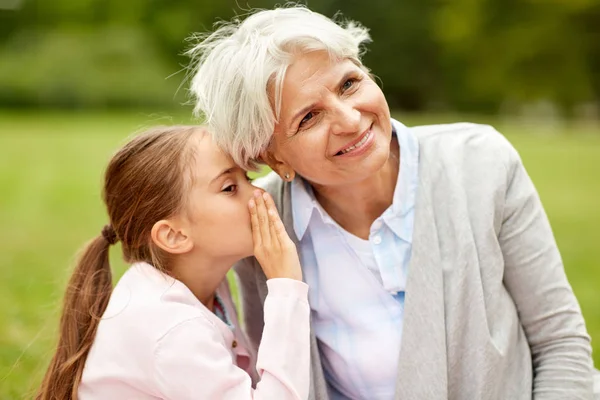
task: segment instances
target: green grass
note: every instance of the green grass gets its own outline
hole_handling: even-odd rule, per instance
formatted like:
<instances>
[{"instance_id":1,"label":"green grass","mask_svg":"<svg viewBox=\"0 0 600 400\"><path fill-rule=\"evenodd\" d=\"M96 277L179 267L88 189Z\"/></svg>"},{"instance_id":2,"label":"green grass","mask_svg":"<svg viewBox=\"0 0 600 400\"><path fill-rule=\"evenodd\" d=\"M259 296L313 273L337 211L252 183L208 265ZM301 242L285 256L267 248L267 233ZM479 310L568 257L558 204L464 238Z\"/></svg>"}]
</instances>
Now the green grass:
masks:
<instances>
[{"instance_id":1,"label":"green grass","mask_svg":"<svg viewBox=\"0 0 600 400\"><path fill-rule=\"evenodd\" d=\"M54 341L61 295L76 252L86 240L98 234L107 220L99 195L103 169L111 153L133 132L145 126L177 122L187 122L184 116L168 117L164 114L124 113L0 113L0 290L0 399L31 397L49 359ZM496 121L494 125L507 135L520 152L545 204L563 256L569 278L581 304L590 334L594 339L596 365L600 365L600 269L600 252L598 228L600 224L600 128L592 126L541 127L512 121ZM399 116L408 124L458 121L455 116ZM119 250L114 248L111 256L118 277L125 267L119 260Z\"/></svg>"}]
</instances>

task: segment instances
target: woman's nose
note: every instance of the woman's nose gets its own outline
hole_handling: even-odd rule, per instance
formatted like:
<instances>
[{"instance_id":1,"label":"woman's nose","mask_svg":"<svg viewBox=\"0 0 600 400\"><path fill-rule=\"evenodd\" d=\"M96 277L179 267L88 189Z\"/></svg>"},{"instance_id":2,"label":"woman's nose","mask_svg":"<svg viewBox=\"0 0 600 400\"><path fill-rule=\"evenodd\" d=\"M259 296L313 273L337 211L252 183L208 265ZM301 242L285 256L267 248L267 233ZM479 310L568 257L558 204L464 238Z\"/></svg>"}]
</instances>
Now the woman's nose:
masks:
<instances>
[{"instance_id":1,"label":"woman's nose","mask_svg":"<svg viewBox=\"0 0 600 400\"><path fill-rule=\"evenodd\" d=\"M332 132L339 135L354 134L360 129L361 112L351 105L340 101L337 106L333 116L334 120L332 124Z\"/></svg>"}]
</instances>

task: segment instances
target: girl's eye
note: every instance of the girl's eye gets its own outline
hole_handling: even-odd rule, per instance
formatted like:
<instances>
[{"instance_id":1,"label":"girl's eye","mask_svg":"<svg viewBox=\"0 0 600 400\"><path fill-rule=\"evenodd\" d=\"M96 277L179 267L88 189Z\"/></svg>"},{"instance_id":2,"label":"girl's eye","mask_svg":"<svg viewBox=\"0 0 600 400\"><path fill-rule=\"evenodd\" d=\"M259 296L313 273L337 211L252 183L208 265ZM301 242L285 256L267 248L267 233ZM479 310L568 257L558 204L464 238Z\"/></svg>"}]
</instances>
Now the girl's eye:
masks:
<instances>
[{"instance_id":1,"label":"girl's eye","mask_svg":"<svg viewBox=\"0 0 600 400\"><path fill-rule=\"evenodd\" d=\"M299 127L302 127L305 123L309 122L313 117L315 115L311 112L309 112L301 121L299 125Z\"/></svg>"},{"instance_id":2,"label":"girl's eye","mask_svg":"<svg viewBox=\"0 0 600 400\"><path fill-rule=\"evenodd\" d=\"M237 191L237 185L233 184L225 187L222 191L222 192L233 193Z\"/></svg>"}]
</instances>

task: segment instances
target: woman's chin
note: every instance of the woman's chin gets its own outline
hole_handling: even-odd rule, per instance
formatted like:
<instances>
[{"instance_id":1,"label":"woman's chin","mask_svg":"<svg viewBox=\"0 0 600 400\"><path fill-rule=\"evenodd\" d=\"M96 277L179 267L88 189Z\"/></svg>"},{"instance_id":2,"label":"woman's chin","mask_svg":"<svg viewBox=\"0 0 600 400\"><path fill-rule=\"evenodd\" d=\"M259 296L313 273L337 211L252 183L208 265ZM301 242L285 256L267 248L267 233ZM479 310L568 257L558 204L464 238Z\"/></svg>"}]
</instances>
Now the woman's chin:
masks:
<instances>
[{"instance_id":1,"label":"woman's chin","mask_svg":"<svg viewBox=\"0 0 600 400\"><path fill-rule=\"evenodd\" d=\"M361 159L357 159L355 163L352 166L352 175L360 180L368 178L378 174L386 165L391 155L389 146L385 146L379 143L374 143L375 147L372 152Z\"/></svg>"}]
</instances>

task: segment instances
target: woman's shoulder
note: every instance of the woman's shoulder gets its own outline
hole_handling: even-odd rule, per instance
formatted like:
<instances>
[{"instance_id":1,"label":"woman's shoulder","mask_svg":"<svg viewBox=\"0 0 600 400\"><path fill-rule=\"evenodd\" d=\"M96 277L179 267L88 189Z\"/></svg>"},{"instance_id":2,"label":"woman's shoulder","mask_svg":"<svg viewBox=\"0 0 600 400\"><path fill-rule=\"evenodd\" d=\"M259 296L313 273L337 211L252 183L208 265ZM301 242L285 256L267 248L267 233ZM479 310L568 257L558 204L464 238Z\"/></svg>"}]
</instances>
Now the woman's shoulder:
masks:
<instances>
[{"instance_id":1,"label":"woman's shoulder","mask_svg":"<svg viewBox=\"0 0 600 400\"><path fill-rule=\"evenodd\" d=\"M419 141L420 162L427 166L434 167L463 166L467 168L478 166L485 168L498 168L507 171L518 157L518 153L506 137L493 127L489 125L470 123L454 123L411 127L410 130Z\"/></svg>"},{"instance_id":2,"label":"woman's shoulder","mask_svg":"<svg viewBox=\"0 0 600 400\"><path fill-rule=\"evenodd\" d=\"M410 128L411 132L416 136L419 141L420 146L428 150L431 149L441 150L442 148L471 150L484 151L505 151L513 147L503 134L490 125L462 122L463 123L442 124L418 126Z\"/></svg>"}]
</instances>

